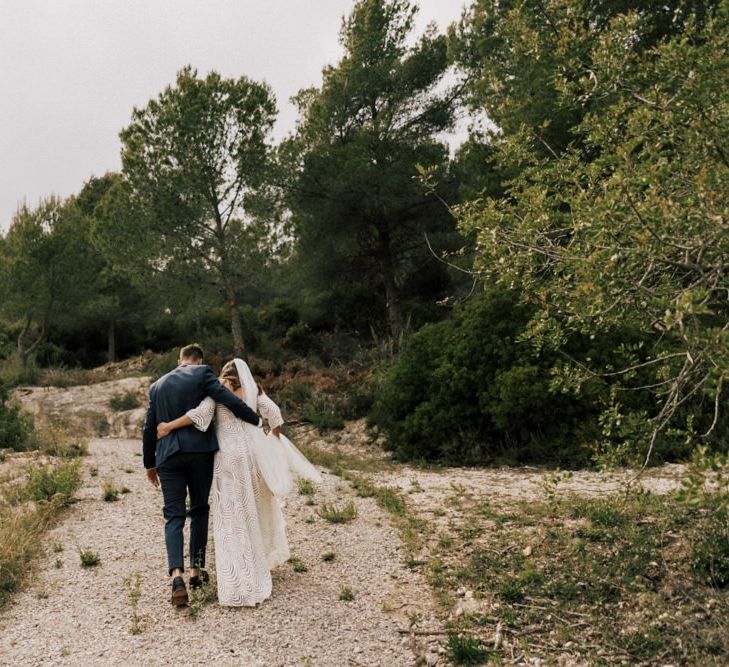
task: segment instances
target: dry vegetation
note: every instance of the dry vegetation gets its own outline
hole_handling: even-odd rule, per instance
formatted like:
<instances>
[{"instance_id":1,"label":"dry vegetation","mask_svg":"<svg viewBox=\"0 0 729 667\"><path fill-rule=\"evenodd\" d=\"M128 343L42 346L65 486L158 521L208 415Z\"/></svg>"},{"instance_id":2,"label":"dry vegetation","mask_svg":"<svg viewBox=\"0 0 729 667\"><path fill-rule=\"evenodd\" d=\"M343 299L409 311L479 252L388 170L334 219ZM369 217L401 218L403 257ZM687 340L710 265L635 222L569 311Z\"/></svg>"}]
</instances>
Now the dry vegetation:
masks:
<instances>
[{"instance_id":1,"label":"dry vegetation","mask_svg":"<svg viewBox=\"0 0 729 667\"><path fill-rule=\"evenodd\" d=\"M4 453L0 461L0 607L26 582L31 570L31 562L40 551L45 533L66 506L72 502L75 493L81 485L80 462L76 457L86 452L86 442L71 439L62 427L41 426L35 429L30 437L29 446L36 448L31 451Z\"/></svg>"},{"instance_id":2,"label":"dry vegetation","mask_svg":"<svg viewBox=\"0 0 729 667\"><path fill-rule=\"evenodd\" d=\"M372 496L388 511L404 542L407 567L421 570L429 581L441 622L440 628L421 628L416 617L402 633L438 637L453 664L542 664L560 660L566 664L723 664L729 648L725 623L729 610L729 559L729 540L720 498L706 493L691 503L679 500L677 493L659 495L639 490L589 497L559 490L560 475L545 476L540 499L495 501L454 482L446 496L411 503L411 495L425 492L416 478L407 490L382 482L403 469L395 463L362 459L339 449L333 436L302 447L310 458L328 467L351 484L357 495Z\"/></svg>"}]
</instances>

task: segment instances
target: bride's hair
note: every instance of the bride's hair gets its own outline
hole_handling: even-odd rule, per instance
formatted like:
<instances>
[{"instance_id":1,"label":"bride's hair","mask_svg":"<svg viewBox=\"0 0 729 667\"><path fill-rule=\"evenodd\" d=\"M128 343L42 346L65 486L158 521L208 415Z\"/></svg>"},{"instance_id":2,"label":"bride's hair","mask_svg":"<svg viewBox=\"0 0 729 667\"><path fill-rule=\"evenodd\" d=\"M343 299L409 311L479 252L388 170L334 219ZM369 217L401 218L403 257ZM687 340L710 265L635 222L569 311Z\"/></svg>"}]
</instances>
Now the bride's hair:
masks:
<instances>
[{"instance_id":1,"label":"bride's hair","mask_svg":"<svg viewBox=\"0 0 729 667\"><path fill-rule=\"evenodd\" d=\"M221 373L220 379L229 381L235 390L239 389L241 386L239 375L234 363L234 361L228 361L223 367Z\"/></svg>"},{"instance_id":2,"label":"bride's hair","mask_svg":"<svg viewBox=\"0 0 729 667\"><path fill-rule=\"evenodd\" d=\"M229 381L235 390L239 389L241 386L239 375L233 359L224 365L221 372L220 379ZM260 384L256 383L259 395L263 392Z\"/></svg>"}]
</instances>

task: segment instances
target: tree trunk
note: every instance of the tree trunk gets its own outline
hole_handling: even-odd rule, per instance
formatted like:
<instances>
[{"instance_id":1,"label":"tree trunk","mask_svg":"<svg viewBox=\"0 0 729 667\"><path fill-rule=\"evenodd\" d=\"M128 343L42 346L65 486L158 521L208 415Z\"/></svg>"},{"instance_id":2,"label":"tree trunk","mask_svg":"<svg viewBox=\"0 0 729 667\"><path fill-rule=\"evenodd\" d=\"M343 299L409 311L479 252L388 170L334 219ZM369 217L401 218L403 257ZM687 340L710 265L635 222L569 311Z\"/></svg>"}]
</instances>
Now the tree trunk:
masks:
<instances>
[{"instance_id":1,"label":"tree trunk","mask_svg":"<svg viewBox=\"0 0 729 667\"><path fill-rule=\"evenodd\" d=\"M243 335L240 311L238 306L237 297L231 284L224 275L224 284L231 317L231 330L233 342L233 349L235 357L243 358L245 353L245 347L243 339Z\"/></svg>"},{"instance_id":2,"label":"tree trunk","mask_svg":"<svg viewBox=\"0 0 729 667\"><path fill-rule=\"evenodd\" d=\"M115 322L112 318L109 323L108 332L108 345L107 358L110 363L116 361L116 333Z\"/></svg>"},{"instance_id":3,"label":"tree trunk","mask_svg":"<svg viewBox=\"0 0 729 667\"><path fill-rule=\"evenodd\" d=\"M28 316L17 340L17 351L23 367L27 367L28 361L33 353L44 339L46 334L47 324L45 319L43 322L38 335L34 342L29 347L25 348L25 338L29 330L32 323L31 317Z\"/></svg>"},{"instance_id":4,"label":"tree trunk","mask_svg":"<svg viewBox=\"0 0 729 667\"><path fill-rule=\"evenodd\" d=\"M380 268L381 278L385 293L387 316L393 341L395 347L399 346L400 340L403 330L403 316L399 296L399 292L395 281L394 272L390 250L387 240L383 240L383 245L380 258Z\"/></svg>"},{"instance_id":5,"label":"tree trunk","mask_svg":"<svg viewBox=\"0 0 729 667\"><path fill-rule=\"evenodd\" d=\"M243 358L245 353L240 312L236 301L232 299L229 303L231 315L231 329L233 341L233 347L235 357Z\"/></svg>"},{"instance_id":6,"label":"tree trunk","mask_svg":"<svg viewBox=\"0 0 729 667\"><path fill-rule=\"evenodd\" d=\"M395 346L399 346L401 336L404 328L403 323L403 317L397 288L392 273L387 274L383 274L383 279L386 301L386 310L391 332Z\"/></svg>"}]
</instances>

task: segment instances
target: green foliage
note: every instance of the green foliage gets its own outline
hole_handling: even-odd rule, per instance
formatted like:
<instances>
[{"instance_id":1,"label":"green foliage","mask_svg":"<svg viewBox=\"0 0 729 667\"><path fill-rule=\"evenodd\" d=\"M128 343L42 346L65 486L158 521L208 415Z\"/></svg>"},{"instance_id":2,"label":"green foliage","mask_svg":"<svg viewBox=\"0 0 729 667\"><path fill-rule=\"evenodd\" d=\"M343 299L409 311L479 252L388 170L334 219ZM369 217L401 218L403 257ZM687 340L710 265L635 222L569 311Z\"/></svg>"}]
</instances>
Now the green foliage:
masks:
<instances>
[{"instance_id":1,"label":"green foliage","mask_svg":"<svg viewBox=\"0 0 729 667\"><path fill-rule=\"evenodd\" d=\"M80 550L79 553L81 566L84 568L90 568L98 566L101 562L100 555L96 552L94 552L89 549L87 550Z\"/></svg>"},{"instance_id":2,"label":"green foliage","mask_svg":"<svg viewBox=\"0 0 729 667\"><path fill-rule=\"evenodd\" d=\"M719 588L726 588L729 584L729 514L725 508L719 508L714 511L709 518L704 520L694 542L691 555L691 563L695 574L703 580Z\"/></svg>"},{"instance_id":3,"label":"green foliage","mask_svg":"<svg viewBox=\"0 0 729 667\"><path fill-rule=\"evenodd\" d=\"M141 405L141 402L137 392L133 391L129 391L119 394L114 394L109 401L109 406L116 411L123 411L135 409Z\"/></svg>"},{"instance_id":4,"label":"green foliage","mask_svg":"<svg viewBox=\"0 0 729 667\"><path fill-rule=\"evenodd\" d=\"M375 490L375 495L378 505L392 514L401 515L405 514L405 502L403 498L397 490L387 487L380 487Z\"/></svg>"},{"instance_id":5,"label":"green foliage","mask_svg":"<svg viewBox=\"0 0 729 667\"><path fill-rule=\"evenodd\" d=\"M489 653L480 640L476 637L453 633L448 635L447 648L448 654L452 663L456 665L477 665L484 664L489 657Z\"/></svg>"},{"instance_id":6,"label":"green foliage","mask_svg":"<svg viewBox=\"0 0 729 667\"><path fill-rule=\"evenodd\" d=\"M33 427L33 422L29 415L23 412L20 407L10 402L9 391L4 385L0 383L0 448L8 448L17 451L22 451L29 448L28 445Z\"/></svg>"},{"instance_id":7,"label":"green foliage","mask_svg":"<svg viewBox=\"0 0 729 667\"><path fill-rule=\"evenodd\" d=\"M308 568L306 564L298 557L292 556L287 562L292 565L294 572L300 573L307 572Z\"/></svg>"},{"instance_id":8,"label":"green foliage","mask_svg":"<svg viewBox=\"0 0 729 667\"><path fill-rule=\"evenodd\" d=\"M339 600L344 601L353 601L355 597L353 590L348 586L343 586L340 591L339 596Z\"/></svg>"},{"instance_id":9,"label":"green foliage","mask_svg":"<svg viewBox=\"0 0 729 667\"><path fill-rule=\"evenodd\" d=\"M429 198L416 181L419 165L446 170L449 151L436 135L452 127L454 116L452 93L438 88L448 67L446 39L430 29L411 46L416 6L406 0L359 0L344 22L340 38L345 54L335 66L324 68L322 88L301 91L296 98L301 117L295 138L283 144L278 154L292 185L288 195L296 236L296 261L331 324L367 330L373 321L388 323L391 335L397 340L406 326L413 297L440 296L447 283L442 266L433 261L422 234L434 234L437 244L453 244L454 226L448 211L436 198ZM309 335L301 323L291 331L292 343Z\"/></svg>"},{"instance_id":10,"label":"green foliage","mask_svg":"<svg viewBox=\"0 0 729 667\"><path fill-rule=\"evenodd\" d=\"M268 86L245 78L225 79L213 71L203 79L189 66L178 73L177 80L144 108L134 110L132 123L121 132L123 180L112 187L99 207L98 236L106 247L124 255L120 258L128 273L142 279L155 274L155 284L172 292L177 290L188 304L195 296L212 299L228 308L235 353L243 355L243 329L240 310L243 285L249 291L255 288L272 255L283 239L271 202L266 199L267 137L276 116L275 104Z\"/></svg>"},{"instance_id":11,"label":"green foliage","mask_svg":"<svg viewBox=\"0 0 729 667\"><path fill-rule=\"evenodd\" d=\"M729 457L725 454L710 454L706 447L698 447L695 452L688 469L688 475L683 481L683 487L679 495L680 500L690 506L706 507L708 510L697 525L692 547L691 562L695 574L705 581L717 587L725 587L729 585L729 473Z\"/></svg>"},{"instance_id":12,"label":"green foliage","mask_svg":"<svg viewBox=\"0 0 729 667\"><path fill-rule=\"evenodd\" d=\"M313 482L307 479L303 478L299 478L297 481L298 492L300 495L313 496L315 492L315 488Z\"/></svg>"},{"instance_id":13,"label":"green foliage","mask_svg":"<svg viewBox=\"0 0 729 667\"><path fill-rule=\"evenodd\" d=\"M65 458L73 458L83 456L88 453L88 444L85 438L71 435L66 427L60 424L38 422L28 440L28 449L40 451L47 455Z\"/></svg>"},{"instance_id":14,"label":"green foliage","mask_svg":"<svg viewBox=\"0 0 729 667\"><path fill-rule=\"evenodd\" d=\"M71 501L74 494L81 487L80 466L79 461L68 461L57 466L47 465L30 465L26 472L26 481L24 489L24 495L26 499L34 501L49 501L57 497L65 504Z\"/></svg>"},{"instance_id":15,"label":"green foliage","mask_svg":"<svg viewBox=\"0 0 729 667\"><path fill-rule=\"evenodd\" d=\"M19 208L0 248L0 287L4 296L0 306L0 313L10 320L20 322L17 336L17 354L22 366L28 365L46 338L51 327L67 324L81 313L94 294L96 272L98 268L97 254L89 240L89 223L72 199L64 203L56 197L49 197L32 210L24 204Z\"/></svg>"},{"instance_id":16,"label":"green foliage","mask_svg":"<svg viewBox=\"0 0 729 667\"><path fill-rule=\"evenodd\" d=\"M644 338L644 351L623 365L565 363L559 371L577 385L592 373L609 374L620 381L619 395L605 413L604 426L612 443L649 459L661 433L705 433L719 447L725 438L725 422L716 419L729 367L725 259L727 248L726 218L729 169L725 146L729 135L729 93L725 84L729 71L729 4L725 2L673 3L631 12L632 3L551 1L521 3L478 1L464 29L465 60L473 75L473 101L501 125L503 133L493 137L494 157L506 177L504 197L474 200L458 208L461 232L476 238L476 268L487 281L518 290L533 307L531 323L523 335L539 350L559 350L574 333L599 338L616 327L628 326ZM623 396L639 387L650 387L653 403L634 409L623 404Z\"/></svg>"},{"instance_id":17,"label":"green foliage","mask_svg":"<svg viewBox=\"0 0 729 667\"><path fill-rule=\"evenodd\" d=\"M333 504L323 504L317 511L318 515L331 523L346 523L352 521L357 515L357 511L353 502L349 501L348 503L340 507Z\"/></svg>"},{"instance_id":18,"label":"green foliage","mask_svg":"<svg viewBox=\"0 0 729 667\"><path fill-rule=\"evenodd\" d=\"M102 487L102 500L106 502L114 502L118 500L120 492L119 490L111 480L105 480Z\"/></svg>"},{"instance_id":19,"label":"green foliage","mask_svg":"<svg viewBox=\"0 0 729 667\"><path fill-rule=\"evenodd\" d=\"M533 309L520 303L516 293L492 289L472 300L446 321L425 327L412 336L399 358L390 369L377 395L370 419L388 435L387 445L399 459L435 461L456 464L480 464L498 461L547 461L573 465L588 462L591 454L589 446L601 434L597 416L609 397L608 389L597 379L585 384L578 396L567 394L554 385L552 368L559 358L553 354L537 354L532 346L522 340ZM575 340L570 351L581 356L599 355L599 348Z\"/></svg>"}]
</instances>

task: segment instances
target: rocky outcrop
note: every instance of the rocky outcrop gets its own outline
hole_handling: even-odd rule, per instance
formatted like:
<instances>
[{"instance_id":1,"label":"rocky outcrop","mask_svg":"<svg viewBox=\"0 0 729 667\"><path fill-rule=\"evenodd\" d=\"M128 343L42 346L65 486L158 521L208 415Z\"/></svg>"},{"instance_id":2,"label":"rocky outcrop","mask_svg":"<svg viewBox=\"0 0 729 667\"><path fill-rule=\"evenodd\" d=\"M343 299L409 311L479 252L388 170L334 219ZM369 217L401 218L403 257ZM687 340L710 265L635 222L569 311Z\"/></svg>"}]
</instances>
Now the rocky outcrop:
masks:
<instances>
[{"instance_id":1,"label":"rocky outcrop","mask_svg":"<svg viewBox=\"0 0 729 667\"><path fill-rule=\"evenodd\" d=\"M90 437L113 437L135 439L140 438L145 415L148 388L152 377L144 376L103 382L95 384L62 388L52 387L20 387L12 393L25 410L32 414L36 419L53 423L61 423L68 427L71 432Z\"/></svg>"}]
</instances>

